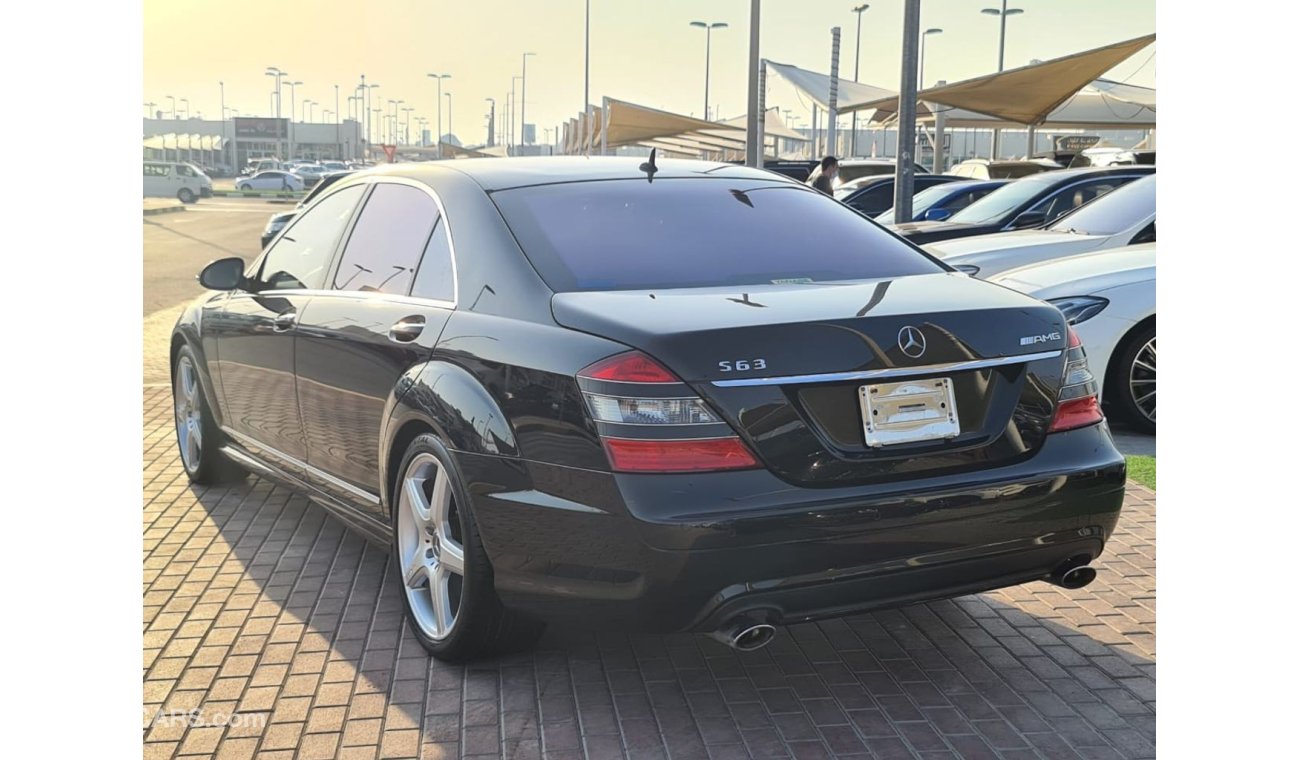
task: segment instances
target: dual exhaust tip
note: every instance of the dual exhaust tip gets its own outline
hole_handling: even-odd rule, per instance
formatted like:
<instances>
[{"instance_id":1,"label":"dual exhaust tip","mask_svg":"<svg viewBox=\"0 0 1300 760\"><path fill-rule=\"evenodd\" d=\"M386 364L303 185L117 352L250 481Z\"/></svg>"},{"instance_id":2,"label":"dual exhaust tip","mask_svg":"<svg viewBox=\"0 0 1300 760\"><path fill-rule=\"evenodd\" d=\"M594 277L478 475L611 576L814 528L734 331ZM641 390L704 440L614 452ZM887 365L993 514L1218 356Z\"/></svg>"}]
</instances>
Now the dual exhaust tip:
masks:
<instances>
[{"instance_id":1,"label":"dual exhaust tip","mask_svg":"<svg viewBox=\"0 0 1300 760\"><path fill-rule=\"evenodd\" d=\"M709 634L709 636L738 651L749 652L761 649L770 643L776 635L776 628L768 623L755 621L744 616L735 618L718 630ZM1083 588L1093 582L1097 575L1096 570L1087 564L1088 559L1066 561L1045 579L1054 585L1071 590Z\"/></svg>"}]
</instances>

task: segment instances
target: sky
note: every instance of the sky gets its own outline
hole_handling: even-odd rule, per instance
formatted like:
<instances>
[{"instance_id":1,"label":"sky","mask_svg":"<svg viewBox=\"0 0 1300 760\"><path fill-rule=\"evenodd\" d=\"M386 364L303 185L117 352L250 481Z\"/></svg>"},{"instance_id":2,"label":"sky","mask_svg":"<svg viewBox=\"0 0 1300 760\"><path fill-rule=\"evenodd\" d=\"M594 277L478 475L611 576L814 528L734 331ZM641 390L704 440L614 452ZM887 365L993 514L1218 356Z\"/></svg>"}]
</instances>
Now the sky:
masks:
<instances>
[{"instance_id":1,"label":"sky","mask_svg":"<svg viewBox=\"0 0 1300 760\"><path fill-rule=\"evenodd\" d=\"M374 85L371 108L398 99L432 124L437 117L437 84L426 73L449 73L442 92L452 92L450 109L444 101L442 119L466 145L485 141L489 96L502 108L528 51L526 121L537 124L537 139L583 109L584 0L371 0L361 3L332 0L144 0L144 96L163 112L187 98L189 113L218 118L224 81L225 105L244 115L272 115L273 78L263 72L276 66L303 83L294 89L300 117L303 100L314 100L316 121L335 108L335 84L339 85L339 107L348 113L347 97L363 75ZM705 31L688 26L694 20L730 24L712 32L710 106L723 119L744 114L750 7L748 0L591 0L590 89L593 105L606 96L685 114L701 115L704 105ZM1008 6L1025 12L1008 18L1005 56L1007 69L1154 32L1156 0L1012 0ZM856 21L853 0L763 0L760 40L762 57L827 73L831 66L831 27L842 27L840 77L853 79ZM1000 0L922 0L921 28L943 28L926 41L925 80L954 82L997 70L998 18L979 13ZM875 0L862 15L860 81L895 90L899 89L903 0ZM1155 44L1109 72L1109 78L1155 87ZM810 122L809 105L777 77L768 77L767 106L792 110L795 122ZM288 116L290 97L285 87L282 107Z\"/></svg>"}]
</instances>

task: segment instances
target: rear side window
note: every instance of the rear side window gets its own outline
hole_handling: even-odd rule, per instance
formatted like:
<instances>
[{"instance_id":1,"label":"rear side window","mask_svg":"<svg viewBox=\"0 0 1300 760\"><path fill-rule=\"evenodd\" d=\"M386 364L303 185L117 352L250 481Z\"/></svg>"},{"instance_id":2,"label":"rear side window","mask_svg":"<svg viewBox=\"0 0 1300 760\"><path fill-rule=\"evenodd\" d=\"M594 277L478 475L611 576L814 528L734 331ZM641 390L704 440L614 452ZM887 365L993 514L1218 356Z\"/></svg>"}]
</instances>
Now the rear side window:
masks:
<instances>
[{"instance_id":1,"label":"rear side window","mask_svg":"<svg viewBox=\"0 0 1300 760\"><path fill-rule=\"evenodd\" d=\"M148 176L165 177L169 176L169 171L168 166L156 164L144 164L144 176Z\"/></svg>"},{"instance_id":2,"label":"rear side window","mask_svg":"<svg viewBox=\"0 0 1300 760\"><path fill-rule=\"evenodd\" d=\"M455 287L451 245L445 218L440 218L437 222L420 261L412 291L413 296L451 302L455 300Z\"/></svg>"},{"instance_id":3,"label":"rear side window","mask_svg":"<svg viewBox=\"0 0 1300 760\"><path fill-rule=\"evenodd\" d=\"M889 278L943 271L940 266L842 204L805 187L748 180L708 179L667 179L649 183L642 179L563 184L498 191L492 196L532 264L553 291L677 288Z\"/></svg>"},{"instance_id":4,"label":"rear side window","mask_svg":"<svg viewBox=\"0 0 1300 760\"><path fill-rule=\"evenodd\" d=\"M323 199L300 215L271 247L263 261L258 279L264 289L318 289L323 287L330 261L364 187L359 185L344 189Z\"/></svg>"},{"instance_id":5,"label":"rear side window","mask_svg":"<svg viewBox=\"0 0 1300 760\"><path fill-rule=\"evenodd\" d=\"M334 279L333 288L343 290L407 294L413 275L438 217L438 207L431 196L418 188L396 183L378 183L366 202L349 238Z\"/></svg>"}]
</instances>

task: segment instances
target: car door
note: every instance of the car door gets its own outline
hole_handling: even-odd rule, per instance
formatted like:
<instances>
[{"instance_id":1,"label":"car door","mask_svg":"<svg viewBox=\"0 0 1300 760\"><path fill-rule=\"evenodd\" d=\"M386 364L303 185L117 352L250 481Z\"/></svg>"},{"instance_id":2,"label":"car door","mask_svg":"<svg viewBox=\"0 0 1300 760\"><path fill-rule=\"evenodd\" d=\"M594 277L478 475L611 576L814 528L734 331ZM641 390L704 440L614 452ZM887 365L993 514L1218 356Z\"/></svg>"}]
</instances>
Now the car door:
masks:
<instances>
[{"instance_id":1,"label":"car door","mask_svg":"<svg viewBox=\"0 0 1300 760\"><path fill-rule=\"evenodd\" d=\"M313 484L335 497L354 504L385 520L380 507L380 434L388 404L400 388L399 378L412 366L428 358L454 306L455 292L450 239L441 205L428 187L415 182L380 180L373 183L330 278L329 293L313 299L298 323L297 384L307 441L307 459Z\"/></svg>"},{"instance_id":2,"label":"car door","mask_svg":"<svg viewBox=\"0 0 1300 760\"><path fill-rule=\"evenodd\" d=\"M225 304L205 326L215 336L217 361L223 396L222 430L250 452L296 475L302 476L306 459L306 447L294 378L296 325L313 294L325 286L332 258L365 188L352 185L323 198L300 216L281 234L246 275L249 280L248 289L232 291Z\"/></svg>"}]
</instances>

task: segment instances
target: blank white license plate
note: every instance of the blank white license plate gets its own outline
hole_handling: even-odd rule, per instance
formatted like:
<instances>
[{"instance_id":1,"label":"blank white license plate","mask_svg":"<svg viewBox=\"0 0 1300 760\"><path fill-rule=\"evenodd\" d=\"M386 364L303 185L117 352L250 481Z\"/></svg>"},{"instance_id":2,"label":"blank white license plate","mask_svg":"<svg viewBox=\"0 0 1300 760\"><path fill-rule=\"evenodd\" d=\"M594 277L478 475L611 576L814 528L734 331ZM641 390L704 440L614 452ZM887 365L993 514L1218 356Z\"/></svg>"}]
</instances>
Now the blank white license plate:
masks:
<instances>
[{"instance_id":1,"label":"blank white license plate","mask_svg":"<svg viewBox=\"0 0 1300 760\"><path fill-rule=\"evenodd\" d=\"M866 443L872 448L890 445L956 437L961 430L951 379L944 377L860 386L859 391Z\"/></svg>"}]
</instances>

